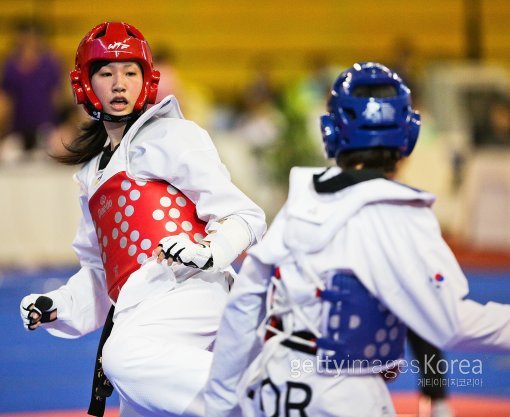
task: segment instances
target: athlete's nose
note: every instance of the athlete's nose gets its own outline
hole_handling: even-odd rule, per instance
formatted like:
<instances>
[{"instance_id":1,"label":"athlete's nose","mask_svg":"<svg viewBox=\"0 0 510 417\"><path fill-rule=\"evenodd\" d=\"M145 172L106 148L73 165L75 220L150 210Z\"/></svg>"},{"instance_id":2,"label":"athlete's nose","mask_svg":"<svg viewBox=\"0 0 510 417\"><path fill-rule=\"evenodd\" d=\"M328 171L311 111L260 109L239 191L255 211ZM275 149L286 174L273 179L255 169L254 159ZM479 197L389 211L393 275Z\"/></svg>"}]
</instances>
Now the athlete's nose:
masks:
<instances>
[{"instance_id":1,"label":"athlete's nose","mask_svg":"<svg viewBox=\"0 0 510 417\"><path fill-rule=\"evenodd\" d=\"M124 79L125 78L121 75L115 75L114 78L113 91L116 92L122 92L126 90Z\"/></svg>"}]
</instances>

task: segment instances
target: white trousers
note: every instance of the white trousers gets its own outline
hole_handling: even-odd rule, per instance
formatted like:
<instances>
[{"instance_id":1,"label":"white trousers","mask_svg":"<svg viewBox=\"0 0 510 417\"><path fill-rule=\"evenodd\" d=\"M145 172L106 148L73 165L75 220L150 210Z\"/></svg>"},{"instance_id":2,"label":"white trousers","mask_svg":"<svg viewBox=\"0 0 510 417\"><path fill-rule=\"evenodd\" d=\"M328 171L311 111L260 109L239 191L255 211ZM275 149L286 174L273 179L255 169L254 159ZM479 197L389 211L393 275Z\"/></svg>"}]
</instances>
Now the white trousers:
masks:
<instances>
[{"instance_id":1,"label":"white trousers","mask_svg":"<svg viewBox=\"0 0 510 417\"><path fill-rule=\"evenodd\" d=\"M224 273L200 272L180 283L175 283L170 287L161 287L155 292L150 292L139 302L126 306L121 299L124 291L138 292L144 289L128 285L122 289L118 303L125 305L121 312L116 311L113 329L103 348L103 370L118 393L121 401L121 417L204 416L202 390L206 383L212 358L211 350L219 322L228 294L228 285ZM136 278L141 282L144 273L151 268L142 267Z\"/></svg>"},{"instance_id":2,"label":"white trousers","mask_svg":"<svg viewBox=\"0 0 510 417\"><path fill-rule=\"evenodd\" d=\"M244 376L238 388L241 409L244 417L299 416L316 417L396 417L390 394L382 377L377 374L359 376L353 375L327 375L315 372L316 357L281 346L275 347L268 343L264 348L261 354L252 364ZM267 347L272 350L269 356L264 351Z\"/></svg>"}]
</instances>

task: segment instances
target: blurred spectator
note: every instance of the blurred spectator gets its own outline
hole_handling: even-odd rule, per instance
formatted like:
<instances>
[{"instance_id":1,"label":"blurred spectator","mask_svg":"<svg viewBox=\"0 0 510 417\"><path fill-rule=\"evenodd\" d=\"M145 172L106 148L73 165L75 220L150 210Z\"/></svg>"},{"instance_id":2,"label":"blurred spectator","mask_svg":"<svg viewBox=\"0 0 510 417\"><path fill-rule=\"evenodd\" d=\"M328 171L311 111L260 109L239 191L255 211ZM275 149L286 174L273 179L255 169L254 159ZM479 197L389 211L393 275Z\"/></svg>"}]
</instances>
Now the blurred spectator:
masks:
<instances>
[{"instance_id":1,"label":"blurred spectator","mask_svg":"<svg viewBox=\"0 0 510 417\"><path fill-rule=\"evenodd\" d=\"M327 56L319 53L314 53L307 57L307 62L309 66L309 73L303 83L305 88L310 96L313 102L320 102L323 107L325 101L330 93L333 82L337 73L337 69L332 67Z\"/></svg>"},{"instance_id":2,"label":"blurred spectator","mask_svg":"<svg viewBox=\"0 0 510 417\"><path fill-rule=\"evenodd\" d=\"M272 175L273 149L279 141L286 122L279 107L279 92L273 83L272 76L272 69L269 61L264 57L258 57L252 62L251 71L251 76L234 101L222 103L222 107L216 103L213 122L215 131L215 144L236 185L252 197L256 203L264 209L267 219L271 220L285 197L286 192L274 183Z\"/></svg>"},{"instance_id":3,"label":"blurred spectator","mask_svg":"<svg viewBox=\"0 0 510 417\"><path fill-rule=\"evenodd\" d=\"M203 86L189 82L181 77L177 63L177 59L175 51L171 46L164 44L160 44L155 47L153 52L154 66L160 73L160 79L156 103L160 102L163 98L169 95L174 95L179 98L179 105L183 114L186 118L194 121L205 128L209 128L209 119L211 111L211 106L209 92L205 90Z\"/></svg>"},{"instance_id":4,"label":"blurred spectator","mask_svg":"<svg viewBox=\"0 0 510 417\"><path fill-rule=\"evenodd\" d=\"M279 139L284 125L284 120L279 107L279 95L276 88L273 83L271 72L271 63L264 57L258 57L253 64L253 73L250 80L242 92L239 103L234 128L239 137L248 143L256 156L260 157L267 149L267 147Z\"/></svg>"},{"instance_id":5,"label":"blurred spectator","mask_svg":"<svg viewBox=\"0 0 510 417\"><path fill-rule=\"evenodd\" d=\"M403 35L395 38L393 42L393 57L390 61L390 65L394 70L404 81L413 93L413 101L418 100L417 96L420 92L419 78L417 60L417 49L415 43L407 36Z\"/></svg>"},{"instance_id":6,"label":"blurred spectator","mask_svg":"<svg viewBox=\"0 0 510 417\"><path fill-rule=\"evenodd\" d=\"M497 95L491 100L487 102L486 111L481 123L474 126L473 135L474 146L478 147L487 146L510 147L510 98L505 95Z\"/></svg>"},{"instance_id":7,"label":"blurred spectator","mask_svg":"<svg viewBox=\"0 0 510 417\"><path fill-rule=\"evenodd\" d=\"M286 85L282 97L282 112L287 122L279 140L272 149L272 165L274 179L286 188L288 184L288 173L293 166L314 165L322 163L323 157L322 135L320 131L319 116L324 113L324 101L329 92L334 79L332 67L327 57L316 53L306 56L306 63L308 67L307 73L299 79Z\"/></svg>"},{"instance_id":8,"label":"blurred spectator","mask_svg":"<svg viewBox=\"0 0 510 417\"><path fill-rule=\"evenodd\" d=\"M326 55L317 52L309 54L306 58L308 67L308 74L298 83L299 97L295 104L301 107L301 110L297 109L293 110L298 112L303 111L306 122L306 128L312 142L321 158L323 152L322 137L318 121L324 112L324 104L330 93L332 85L338 73L339 69L334 67Z\"/></svg>"},{"instance_id":9,"label":"blurred spectator","mask_svg":"<svg viewBox=\"0 0 510 417\"><path fill-rule=\"evenodd\" d=\"M10 102L6 92L0 89L0 156L1 153L2 140L7 133L7 125L11 115Z\"/></svg>"},{"instance_id":10,"label":"blurred spectator","mask_svg":"<svg viewBox=\"0 0 510 417\"><path fill-rule=\"evenodd\" d=\"M74 103L68 103L59 107L56 120L56 126L52 129L47 138L47 152L52 156L62 156L68 153L66 146L68 144L78 135L82 124L90 118L88 116L81 106L77 107Z\"/></svg>"},{"instance_id":11,"label":"blurred spectator","mask_svg":"<svg viewBox=\"0 0 510 417\"><path fill-rule=\"evenodd\" d=\"M4 89L11 103L12 109L12 115L9 127L10 131L21 137L23 150L29 155L37 146L42 134L55 122L57 101L60 90L61 76L60 63L51 51L45 46L43 38L45 34L42 23L34 21L21 21L16 26L13 34L14 40L11 52L4 63L0 87Z\"/></svg>"},{"instance_id":12,"label":"blurred spectator","mask_svg":"<svg viewBox=\"0 0 510 417\"><path fill-rule=\"evenodd\" d=\"M182 85L175 63L175 55L172 49L168 47L160 45L154 49L153 59L155 68L160 71L160 81L158 87L158 92L156 100L157 104L165 97L169 95L174 95L179 98L181 97Z\"/></svg>"}]
</instances>

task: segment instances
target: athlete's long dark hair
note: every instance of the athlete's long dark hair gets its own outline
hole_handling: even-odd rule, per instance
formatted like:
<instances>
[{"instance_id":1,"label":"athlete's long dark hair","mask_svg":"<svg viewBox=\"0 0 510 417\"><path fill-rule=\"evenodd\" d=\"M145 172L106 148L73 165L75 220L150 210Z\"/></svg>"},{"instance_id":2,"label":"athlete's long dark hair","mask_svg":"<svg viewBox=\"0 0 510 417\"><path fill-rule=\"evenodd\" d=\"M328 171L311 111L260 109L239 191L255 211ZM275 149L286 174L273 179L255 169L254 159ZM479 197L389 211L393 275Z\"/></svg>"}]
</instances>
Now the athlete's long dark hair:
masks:
<instances>
[{"instance_id":1,"label":"athlete's long dark hair","mask_svg":"<svg viewBox=\"0 0 510 417\"><path fill-rule=\"evenodd\" d=\"M51 155L55 160L66 165L78 165L89 161L102 152L108 136L105 128L103 122L99 121L89 121L80 126L80 133L73 141L68 144L64 143L63 145L67 151L67 153L62 155Z\"/></svg>"}]
</instances>

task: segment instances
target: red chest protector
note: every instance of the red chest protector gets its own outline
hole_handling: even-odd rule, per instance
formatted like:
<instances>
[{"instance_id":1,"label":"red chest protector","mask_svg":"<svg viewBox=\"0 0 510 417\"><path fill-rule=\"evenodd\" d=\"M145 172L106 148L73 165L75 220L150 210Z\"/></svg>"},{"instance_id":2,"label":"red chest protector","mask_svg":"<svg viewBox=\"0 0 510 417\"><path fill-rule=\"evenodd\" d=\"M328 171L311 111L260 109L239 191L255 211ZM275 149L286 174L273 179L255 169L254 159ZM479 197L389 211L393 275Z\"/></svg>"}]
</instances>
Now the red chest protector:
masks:
<instances>
[{"instance_id":1,"label":"red chest protector","mask_svg":"<svg viewBox=\"0 0 510 417\"><path fill-rule=\"evenodd\" d=\"M120 290L131 274L148 258L161 239L166 236L184 234L188 235L192 241L199 242L205 235L205 222L197 217L195 204L181 192L166 182L158 181L136 181L128 177L125 172L119 172L100 186L89 201L89 208L95 227L105 272L108 292L111 299L116 301Z\"/></svg>"}]
</instances>

